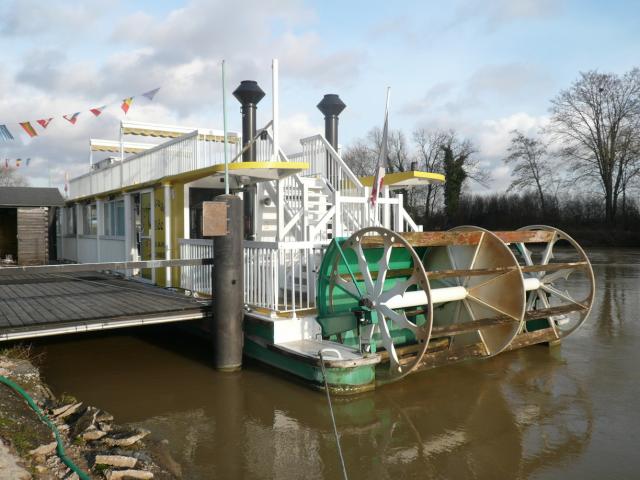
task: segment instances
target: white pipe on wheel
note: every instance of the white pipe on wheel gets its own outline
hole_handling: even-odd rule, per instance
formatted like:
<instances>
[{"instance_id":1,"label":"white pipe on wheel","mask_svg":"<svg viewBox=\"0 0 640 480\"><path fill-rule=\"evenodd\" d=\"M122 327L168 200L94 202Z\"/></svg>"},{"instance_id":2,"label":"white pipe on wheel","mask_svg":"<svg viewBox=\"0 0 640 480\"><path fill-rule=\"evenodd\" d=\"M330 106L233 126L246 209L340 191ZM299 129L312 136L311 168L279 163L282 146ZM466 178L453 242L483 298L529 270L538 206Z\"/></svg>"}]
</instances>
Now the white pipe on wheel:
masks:
<instances>
[{"instance_id":1,"label":"white pipe on wheel","mask_svg":"<svg viewBox=\"0 0 640 480\"><path fill-rule=\"evenodd\" d=\"M422 290L418 291L408 291L403 294L399 294L392 297L383 304L392 309L413 307L428 304L428 299L426 293ZM453 301L459 301L463 300L468 296L468 292L466 288L461 285L456 287L452 287L436 288L431 290L431 297L434 305ZM524 279L524 286L526 291L536 290L540 288L541 284L540 280L534 277Z\"/></svg>"},{"instance_id":2,"label":"white pipe on wheel","mask_svg":"<svg viewBox=\"0 0 640 480\"><path fill-rule=\"evenodd\" d=\"M422 290L418 291L410 291L403 294L396 295L383 303L388 307L392 309L401 308L405 308L428 304L428 299L425 291ZM435 304L462 300L466 298L468 293L465 287L460 286L456 287L449 287L433 289L431 292L432 302Z\"/></svg>"},{"instance_id":3,"label":"white pipe on wheel","mask_svg":"<svg viewBox=\"0 0 640 480\"><path fill-rule=\"evenodd\" d=\"M540 289L541 283L539 279L535 277L530 277L532 278L526 278L524 279L524 283L525 291L528 291Z\"/></svg>"}]
</instances>

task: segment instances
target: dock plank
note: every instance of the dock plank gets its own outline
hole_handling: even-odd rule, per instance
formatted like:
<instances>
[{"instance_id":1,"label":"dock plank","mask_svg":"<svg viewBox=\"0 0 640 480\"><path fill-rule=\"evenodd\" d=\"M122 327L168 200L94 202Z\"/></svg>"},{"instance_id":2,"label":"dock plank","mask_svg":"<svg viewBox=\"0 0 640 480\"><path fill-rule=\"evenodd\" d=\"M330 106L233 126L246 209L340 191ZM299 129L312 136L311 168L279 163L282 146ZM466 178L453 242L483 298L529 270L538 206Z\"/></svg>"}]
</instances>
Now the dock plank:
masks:
<instances>
[{"instance_id":1,"label":"dock plank","mask_svg":"<svg viewBox=\"0 0 640 480\"><path fill-rule=\"evenodd\" d=\"M203 314L205 306L193 298L155 286L129 280L113 275L95 272L90 273L76 273L67 275L53 274L22 274L4 275L0 281L0 338L8 332L48 329L66 325L77 325L116 322L132 319L177 318L183 313L190 316Z\"/></svg>"}]
</instances>

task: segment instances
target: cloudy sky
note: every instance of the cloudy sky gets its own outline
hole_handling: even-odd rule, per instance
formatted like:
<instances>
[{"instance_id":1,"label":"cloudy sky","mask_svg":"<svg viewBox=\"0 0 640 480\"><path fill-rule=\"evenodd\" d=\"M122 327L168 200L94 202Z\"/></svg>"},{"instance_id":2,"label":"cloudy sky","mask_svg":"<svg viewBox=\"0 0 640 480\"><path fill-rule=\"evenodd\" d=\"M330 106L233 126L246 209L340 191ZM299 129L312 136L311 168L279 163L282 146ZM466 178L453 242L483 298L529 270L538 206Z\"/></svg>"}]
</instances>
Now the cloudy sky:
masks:
<instances>
[{"instance_id":1,"label":"cloudy sky","mask_svg":"<svg viewBox=\"0 0 640 480\"><path fill-rule=\"evenodd\" d=\"M73 177L88 169L88 138L116 139L123 113L116 105L95 119L87 109L162 86L154 102L135 99L127 119L213 128L222 128L220 60L227 59L229 91L244 79L255 79L268 94L259 106L259 125L270 121L270 62L275 56L280 62L281 134L288 152L296 151L296 139L322 131L322 117L315 106L325 93L338 93L348 106L341 116L340 142L345 146L382 122L386 85L392 86L390 126L409 132L415 128L453 128L476 143L485 168L493 174L492 189L503 189L509 182L509 172L501 163L511 130L517 128L533 133L545 123L549 101L559 90L570 85L580 71L592 69L621 73L638 65L640 2L624 1L500 0L409 1L326 1L268 0L235 1L209 0L158 1L91 0L75 1L1 0L0 5L0 38L4 60L0 75L0 123L8 126L17 140L0 143L0 158L32 158L30 168L22 169L33 185L62 187L65 170ZM17 122L55 117L51 125L37 137L29 140ZM230 97L230 129L240 130L239 105ZM61 115L82 111L75 127L62 119Z\"/></svg>"}]
</instances>

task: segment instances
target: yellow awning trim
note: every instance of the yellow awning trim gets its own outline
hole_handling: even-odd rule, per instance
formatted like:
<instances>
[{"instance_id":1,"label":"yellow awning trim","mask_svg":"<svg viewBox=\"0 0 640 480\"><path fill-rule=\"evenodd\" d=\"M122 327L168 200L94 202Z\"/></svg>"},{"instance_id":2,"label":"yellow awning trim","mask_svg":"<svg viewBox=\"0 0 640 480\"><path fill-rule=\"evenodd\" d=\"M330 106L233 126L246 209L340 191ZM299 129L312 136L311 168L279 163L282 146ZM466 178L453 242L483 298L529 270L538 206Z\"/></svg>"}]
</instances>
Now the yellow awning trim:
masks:
<instances>
[{"instance_id":1,"label":"yellow awning trim","mask_svg":"<svg viewBox=\"0 0 640 480\"><path fill-rule=\"evenodd\" d=\"M388 186L393 189L411 187L445 182L445 176L438 173L418 171L408 171L406 172L397 172L385 174L383 184ZM369 187L373 186L375 176L368 176L366 177L361 177L360 180L363 185Z\"/></svg>"}]
</instances>

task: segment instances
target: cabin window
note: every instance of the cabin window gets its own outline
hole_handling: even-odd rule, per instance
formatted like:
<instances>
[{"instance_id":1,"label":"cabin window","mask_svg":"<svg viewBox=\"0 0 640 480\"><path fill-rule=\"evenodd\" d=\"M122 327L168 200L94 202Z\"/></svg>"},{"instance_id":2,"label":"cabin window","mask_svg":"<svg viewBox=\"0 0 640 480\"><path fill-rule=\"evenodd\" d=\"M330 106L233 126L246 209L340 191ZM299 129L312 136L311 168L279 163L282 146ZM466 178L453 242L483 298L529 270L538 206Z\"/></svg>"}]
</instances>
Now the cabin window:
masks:
<instances>
[{"instance_id":1,"label":"cabin window","mask_svg":"<svg viewBox=\"0 0 640 480\"><path fill-rule=\"evenodd\" d=\"M125 226L124 211L124 200L112 200L104 203L104 235L109 236L125 236L124 228Z\"/></svg>"},{"instance_id":2,"label":"cabin window","mask_svg":"<svg viewBox=\"0 0 640 480\"><path fill-rule=\"evenodd\" d=\"M76 235L77 231L77 220L75 206L71 206L69 207L65 207L64 216L64 220L65 224L63 230L64 234L69 235Z\"/></svg>"},{"instance_id":3,"label":"cabin window","mask_svg":"<svg viewBox=\"0 0 640 480\"><path fill-rule=\"evenodd\" d=\"M97 235L97 213L96 204L84 204L83 207L83 235Z\"/></svg>"}]
</instances>

